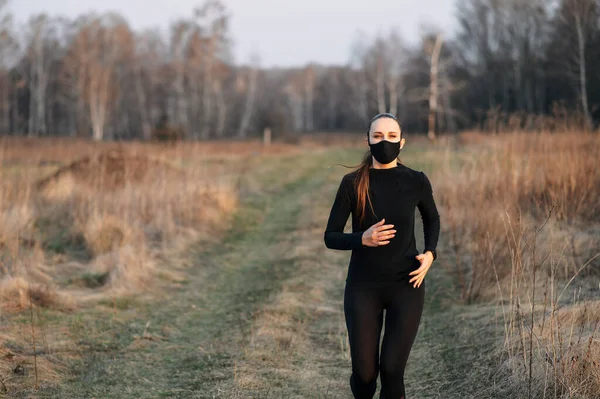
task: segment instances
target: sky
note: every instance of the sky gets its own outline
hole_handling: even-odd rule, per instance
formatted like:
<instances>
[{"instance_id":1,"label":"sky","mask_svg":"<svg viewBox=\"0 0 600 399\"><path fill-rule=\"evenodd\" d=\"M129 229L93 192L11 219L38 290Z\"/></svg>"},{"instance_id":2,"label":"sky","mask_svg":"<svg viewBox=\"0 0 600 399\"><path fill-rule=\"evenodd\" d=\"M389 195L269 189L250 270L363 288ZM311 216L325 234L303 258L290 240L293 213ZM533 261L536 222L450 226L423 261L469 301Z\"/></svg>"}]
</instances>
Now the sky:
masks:
<instances>
[{"instance_id":1,"label":"sky","mask_svg":"<svg viewBox=\"0 0 600 399\"><path fill-rule=\"evenodd\" d=\"M434 25L450 37L455 28L454 6L455 0L223 0L230 14L230 34L234 42L233 53L235 63L248 63L253 52L259 53L261 67L280 67L301 66L311 62L326 64L345 64L350 60L352 44L357 37L373 37L378 34L387 35L390 29L396 29L409 44L416 44L423 26L427 24ZM9 0L9 8L18 24L25 23L32 14L43 12L53 16L65 16L73 18L90 11L117 11L127 19L134 30L156 27L166 29L172 21L182 17L191 17L193 8L202 4L201 0Z\"/></svg>"}]
</instances>

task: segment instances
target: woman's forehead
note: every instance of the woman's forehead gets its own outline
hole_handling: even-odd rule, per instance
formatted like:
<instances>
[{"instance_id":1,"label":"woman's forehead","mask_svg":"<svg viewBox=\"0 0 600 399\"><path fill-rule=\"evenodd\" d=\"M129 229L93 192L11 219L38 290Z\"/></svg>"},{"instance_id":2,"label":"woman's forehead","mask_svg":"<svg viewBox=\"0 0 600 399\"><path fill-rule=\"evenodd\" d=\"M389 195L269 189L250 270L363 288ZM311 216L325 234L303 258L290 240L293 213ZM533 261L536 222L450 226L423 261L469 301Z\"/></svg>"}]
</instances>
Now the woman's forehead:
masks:
<instances>
[{"instance_id":1,"label":"woman's forehead","mask_svg":"<svg viewBox=\"0 0 600 399\"><path fill-rule=\"evenodd\" d=\"M382 117L376 120L372 123L370 131L373 132L379 132L384 133L394 132L399 133L400 131L398 123L394 119Z\"/></svg>"}]
</instances>

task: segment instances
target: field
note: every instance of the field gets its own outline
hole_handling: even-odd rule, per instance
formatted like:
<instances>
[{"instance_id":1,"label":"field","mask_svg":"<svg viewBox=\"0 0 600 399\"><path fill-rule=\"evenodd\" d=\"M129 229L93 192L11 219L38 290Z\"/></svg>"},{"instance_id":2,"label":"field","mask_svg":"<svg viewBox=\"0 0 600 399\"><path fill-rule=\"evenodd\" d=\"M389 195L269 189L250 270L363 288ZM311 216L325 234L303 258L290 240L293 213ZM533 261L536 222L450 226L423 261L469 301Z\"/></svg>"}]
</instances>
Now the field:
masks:
<instances>
[{"instance_id":1,"label":"field","mask_svg":"<svg viewBox=\"0 0 600 399\"><path fill-rule=\"evenodd\" d=\"M335 191L348 165L357 164L366 148L361 135L305 136L297 143L262 148L259 142L181 143L171 147L137 143L92 144L84 141L4 140L1 151L0 220L0 394L13 398L349 398L350 361L342 305L344 279L350 253L325 249L323 233ZM597 133L514 133L489 136L474 132L442 138L434 144L409 136L400 157L406 165L429 174L440 213L442 229L437 259L429 271L424 315L407 366L406 382L408 398L599 398L600 386L600 172L597 159L600 147ZM423 249L422 226L416 225L417 248Z\"/></svg>"}]
</instances>

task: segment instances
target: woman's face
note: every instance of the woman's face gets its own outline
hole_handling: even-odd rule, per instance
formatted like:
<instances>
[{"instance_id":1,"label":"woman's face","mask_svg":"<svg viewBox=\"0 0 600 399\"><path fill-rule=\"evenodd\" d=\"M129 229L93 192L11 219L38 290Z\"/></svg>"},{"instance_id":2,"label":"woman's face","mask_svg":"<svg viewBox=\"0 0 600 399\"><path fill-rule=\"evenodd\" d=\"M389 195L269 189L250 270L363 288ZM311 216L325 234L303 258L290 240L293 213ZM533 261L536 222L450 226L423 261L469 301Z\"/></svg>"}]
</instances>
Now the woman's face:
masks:
<instances>
[{"instance_id":1,"label":"woman's face","mask_svg":"<svg viewBox=\"0 0 600 399\"><path fill-rule=\"evenodd\" d=\"M371 144L375 144L383 140L387 140L391 142L396 142L400 141L400 148L404 146L405 139L401 137L401 133L399 125L394 119L385 117L380 117L373 122L369 131L369 139ZM369 142L367 140L367 145Z\"/></svg>"}]
</instances>

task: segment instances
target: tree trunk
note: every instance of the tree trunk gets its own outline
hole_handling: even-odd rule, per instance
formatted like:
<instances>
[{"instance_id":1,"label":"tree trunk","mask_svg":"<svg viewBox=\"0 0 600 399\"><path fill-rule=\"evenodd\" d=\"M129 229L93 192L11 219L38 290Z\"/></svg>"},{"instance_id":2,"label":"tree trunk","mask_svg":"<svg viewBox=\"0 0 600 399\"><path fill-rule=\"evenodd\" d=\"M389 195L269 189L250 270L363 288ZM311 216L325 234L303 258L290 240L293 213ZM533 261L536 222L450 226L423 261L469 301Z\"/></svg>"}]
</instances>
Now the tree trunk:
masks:
<instances>
[{"instance_id":1,"label":"tree trunk","mask_svg":"<svg viewBox=\"0 0 600 399\"><path fill-rule=\"evenodd\" d=\"M10 134L10 105L9 88L8 83L9 85L8 73L3 76L2 83L0 86L1 94L0 98L2 103L2 113L1 133L4 134Z\"/></svg>"},{"instance_id":2,"label":"tree trunk","mask_svg":"<svg viewBox=\"0 0 600 399\"><path fill-rule=\"evenodd\" d=\"M248 79L248 89L245 101L244 109L240 124L237 135L240 138L246 137L250 121L252 114L253 107L255 99L256 87L257 82L258 68L251 68Z\"/></svg>"},{"instance_id":3,"label":"tree trunk","mask_svg":"<svg viewBox=\"0 0 600 399\"><path fill-rule=\"evenodd\" d=\"M143 138L147 141L151 139L151 126L148 115L147 102L146 96L144 91L142 79L142 69L138 59L135 66L135 76L136 92L138 99L140 112L140 116L142 125L142 130Z\"/></svg>"},{"instance_id":4,"label":"tree trunk","mask_svg":"<svg viewBox=\"0 0 600 399\"><path fill-rule=\"evenodd\" d=\"M338 77L335 71L332 71L331 74L329 91L328 92L328 106L327 121L329 130L333 130L337 119L336 112L337 101L338 81Z\"/></svg>"},{"instance_id":5,"label":"tree trunk","mask_svg":"<svg viewBox=\"0 0 600 399\"><path fill-rule=\"evenodd\" d=\"M579 67L580 93L582 107L587 128L592 128L592 122L588 104L586 70L586 61L585 50L586 40L583 29L581 17L577 12L575 15L575 21L578 43Z\"/></svg>"},{"instance_id":6,"label":"tree trunk","mask_svg":"<svg viewBox=\"0 0 600 399\"><path fill-rule=\"evenodd\" d=\"M377 59L376 78L377 99L378 107L378 113L385 113L385 92L384 79L383 60L381 55L378 55Z\"/></svg>"},{"instance_id":7,"label":"tree trunk","mask_svg":"<svg viewBox=\"0 0 600 399\"><path fill-rule=\"evenodd\" d=\"M430 87L429 105L428 132L428 136L430 140L435 140L435 136L437 108L438 94L438 68L439 56L441 51L442 41L441 35L437 35L431 56Z\"/></svg>"},{"instance_id":8,"label":"tree trunk","mask_svg":"<svg viewBox=\"0 0 600 399\"><path fill-rule=\"evenodd\" d=\"M174 85L176 97L175 103L176 123L183 127L186 131L189 127L187 115L187 103L184 85L184 68L183 64L184 60L177 60L182 64L177 66L178 69Z\"/></svg>"},{"instance_id":9,"label":"tree trunk","mask_svg":"<svg viewBox=\"0 0 600 399\"><path fill-rule=\"evenodd\" d=\"M358 71L359 76L360 76L358 84L359 93L358 106L358 113L363 121L367 121L369 119L368 110L368 82L366 81L365 72L363 71Z\"/></svg>"},{"instance_id":10,"label":"tree trunk","mask_svg":"<svg viewBox=\"0 0 600 399\"><path fill-rule=\"evenodd\" d=\"M305 130L310 131L314 131L313 105L313 99L314 77L314 71L309 67L305 72L305 105L304 109L305 113Z\"/></svg>"},{"instance_id":11,"label":"tree trunk","mask_svg":"<svg viewBox=\"0 0 600 399\"><path fill-rule=\"evenodd\" d=\"M90 116L92 121L93 137L94 141L100 141L104 139L104 132L107 113L108 101L108 93L110 81L110 71L105 69L100 68L95 75L92 71L90 78L90 91L89 96Z\"/></svg>"},{"instance_id":12,"label":"tree trunk","mask_svg":"<svg viewBox=\"0 0 600 399\"><path fill-rule=\"evenodd\" d=\"M290 106L291 110L292 117L293 123L293 128L294 132L300 132L303 128L302 96L297 93L292 86L289 86L286 91L288 96L288 102Z\"/></svg>"},{"instance_id":13,"label":"tree trunk","mask_svg":"<svg viewBox=\"0 0 600 399\"><path fill-rule=\"evenodd\" d=\"M227 112L226 103L224 99L221 83L219 81L215 81L214 86L215 97L217 101L216 103L217 107L217 117L218 117L217 121L216 132L215 132L217 137L223 137L226 117L226 110Z\"/></svg>"},{"instance_id":14,"label":"tree trunk","mask_svg":"<svg viewBox=\"0 0 600 399\"><path fill-rule=\"evenodd\" d=\"M398 114L398 80L395 78L389 80L389 82L388 89L390 98L389 113L396 115Z\"/></svg>"},{"instance_id":15,"label":"tree trunk","mask_svg":"<svg viewBox=\"0 0 600 399\"><path fill-rule=\"evenodd\" d=\"M212 106L212 100L211 96L212 88L212 73L214 38L210 39L208 54L204 56L206 60L204 71L203 99L202 100L203 106L202 125L202 139L208 139L210 135L210 126Z\"/></svg>"}]
</instances>

